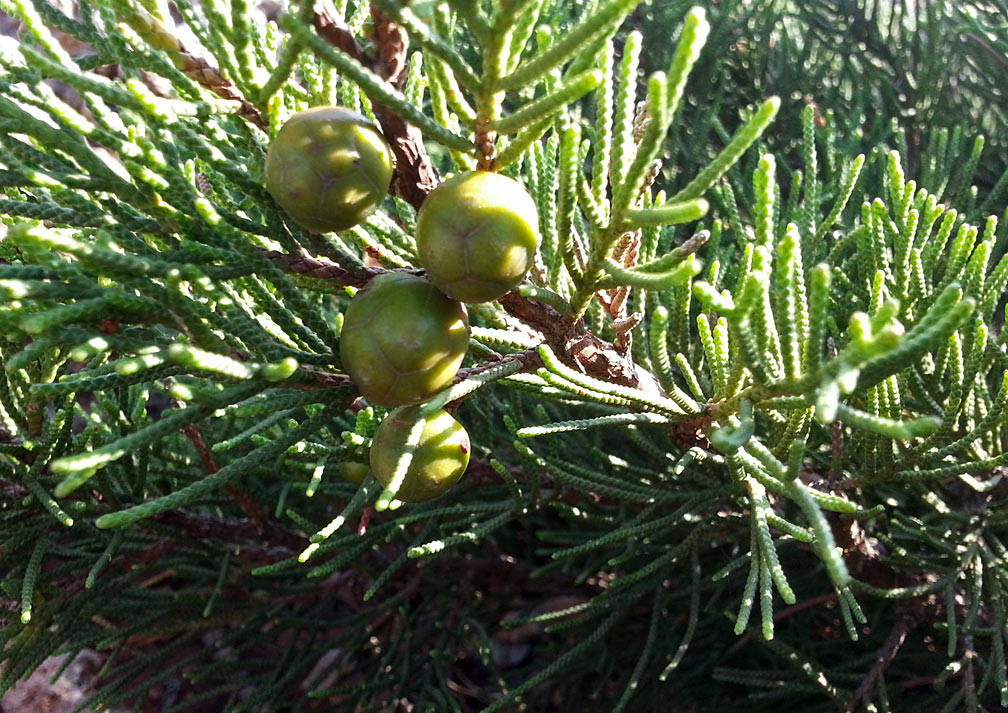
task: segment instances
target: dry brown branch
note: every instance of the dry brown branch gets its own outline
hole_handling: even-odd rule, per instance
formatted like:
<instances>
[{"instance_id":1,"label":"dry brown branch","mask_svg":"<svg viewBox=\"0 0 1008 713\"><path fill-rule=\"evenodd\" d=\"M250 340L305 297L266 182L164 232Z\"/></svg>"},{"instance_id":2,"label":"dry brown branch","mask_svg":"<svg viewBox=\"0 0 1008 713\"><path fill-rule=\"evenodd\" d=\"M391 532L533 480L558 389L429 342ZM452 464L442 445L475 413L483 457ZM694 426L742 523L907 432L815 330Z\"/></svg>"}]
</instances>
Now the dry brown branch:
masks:
<instances>
[{"instance_id":1,"label":"dry brown branch","mask_svg":"<svg viewBox=\"0 0 1008 713\"><path fill-rule=\"evenodd\" d=\"M355 275L337 264L323 257L314 257L306 255L293 255L277 251L265 251L264 255L269 259L280 264L285 272L293 273L323 280L345 286L362 287L373 277L386 271L378 268L365 268L363 276Z\"/></svg>"},{"instance_id":2,"label":"dry brown branch","mask_svg":"<svg viewBox=\"0 0 1008 713\"><path fill-rule=\"evenodd\" d=\"M845 713L854 713L863 699L876 685L904 642L908 633L916 626L916 622L908 616L902 616L893 626L886 640L876 653L875 663L861 682L846 705Z\"/></svg>"},{"instance_id":3,"label":"dry brown branch","mask_svg":"<svg viewBox=\"0 0 1008 713\"><path fill-rule=\"evenodd\" d=\"M238 115L245 119L264 132L268 131L268 124L254 105L248 101L231 81L222 76L218 70L199 57L195 57L181 48L176 55L181 71L195 81L224 99L239 102L241 106Z\"/></svg>"},{"instance_id":4,"label":"dry brown branch","mask_svg":"<svg viewBox=\"0 0 1008 713\"><path fill-rule=\"evenodd\" d=\"M156 49L166 52L175 66L193 81L226 100L235 101L241 105L238 114L264 132L268 131L268 124L254 105L248 101L234 83L222 75L220 71L205 60L193 54L185 47L172 30L165 26L161 19L150 13L140 4L133 4L127 19L131 26Z\"/></svg>"},{"instance_id":5,"label":"dry brown branch","mask_svg":"<svg viewBox=\"0 0 1008 713\"><path fill-rule=\"evenodd\" d=\"M400 86L404 80L408 43L405 31L376 9L372 8L372 16L375 22L377 58L369 62L352 34L337 18L326 1L320 1L315 6L314 25L317 32L329 43L367 66L395 86ZM418 128L408 123L380 103L373 102L372 108L393 151L396 161L393 187L394 193L418 209L426 195L438 185L440 179L424 147L422 135Z\"/></svg>"}]
</instances>

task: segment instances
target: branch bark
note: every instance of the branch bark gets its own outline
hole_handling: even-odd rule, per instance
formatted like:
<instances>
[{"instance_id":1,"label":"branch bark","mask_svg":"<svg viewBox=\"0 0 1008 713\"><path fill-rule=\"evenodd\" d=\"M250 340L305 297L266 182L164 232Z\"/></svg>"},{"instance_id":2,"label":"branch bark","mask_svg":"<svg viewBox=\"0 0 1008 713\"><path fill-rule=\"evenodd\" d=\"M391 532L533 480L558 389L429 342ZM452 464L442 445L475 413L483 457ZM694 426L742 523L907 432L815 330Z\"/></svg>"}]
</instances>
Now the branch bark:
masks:
<instances>
[{"instance_id":1,"label":"branch bark","mask_svg":"<svg viewBox=\"0 0 1008 713\"><path fill-rule=\"evenodd\" d=\"M916 622L910 616L903 616L896 622L882 646L877 650L875 663L859 685L845 707L845 713L855 713L860 703L864 698L876 685L892 661L905 640L908 633L916 626Z\"/></svg>"},{"instance_id":2,"label":"branch bark","mask_svg":"<svg viewBox=\"0 0 1008 713\"><path fill-rule=\"evenodd\" d=\"M363 276L357 275L345 269L338 264L322 257L314 257L306 255L294 255L277 251L265 251L263 256L280 264L285 272L294 273L335 283L346 286L361 287L365 286L370 279L386 270L366 267Z\"/></svg>"},{"instance_id":3,"label":"branch bark","mask_svg":"<svg viewBox=\"0 0 1008 713\"><path fill-rule=\"evenodd\" d=\"M328 0L319 0L315 5L314 25L318 34L331 44L371 69L394 86L401 87L406 77L408 39L403 28L390 20L378 8L372 7L371 11L376 30L375 48L378 56L369 60L346 26L337 20ZM392 187L395 194L418 209L424 199L440 182L440 178L424 146L420 130L397 115L381 103L373 102L372 109L395 156L396 164Z\"/></svg>"}]
</instances>

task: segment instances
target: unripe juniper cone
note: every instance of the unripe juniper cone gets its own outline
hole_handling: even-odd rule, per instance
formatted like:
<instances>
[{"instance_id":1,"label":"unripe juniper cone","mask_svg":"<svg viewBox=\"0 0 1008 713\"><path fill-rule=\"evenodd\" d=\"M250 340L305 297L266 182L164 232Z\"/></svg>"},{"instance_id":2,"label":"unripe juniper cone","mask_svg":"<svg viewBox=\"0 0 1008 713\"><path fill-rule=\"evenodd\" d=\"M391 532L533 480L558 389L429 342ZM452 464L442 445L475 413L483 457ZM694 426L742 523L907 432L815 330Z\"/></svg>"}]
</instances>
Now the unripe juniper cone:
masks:
<instances>
[{"instance_id":1,"label":"unripe juniper cone","mask_svg":"<svg viewBox=\"0 0 1008 713\"><path fill-rule=\"evenodd\" d=\"M269 147L265 166L266 186L271 195L295 223L312 232L326 232L346 229L358 224L374 212L388 191L393 171L393 157L386 139L366 117L343 107L323 106L297 112L285 123Z\"/></svg>"},{"instance_id":2,"label":"unripe juniper cone","mask_svg":"<svg viewBox=\"0 0 1008 713\"><path fill-rule=\"evenodd\" d=\"M369 472L369 466L363 463L348 461L340 463L339 470L342 477L349 482L353 483L358 486L362 484Z\"/></svg>"},{"instance_id":3,"label":"unripe juniper cone","mask_svg":"<svg viewBox=\"0 0 1008 713\"><path fill-rule=\"evenodd\" d=\"M531 268L540 240L536 207L532 198L520 183L503 175L481 171L462 173L444 182L425 199L417 215L416 240L420 261L431 281L448 296L464 302L477 303L495 300L517 286Z\"/></svg>"},{"instance_id":4,"label":"unripe juniper cone","mask_svg":"<svg viewBox=\"0 0 1008 713\"><path fill-rule=\"evenodd\" d=\"M428 399L451 383L467 351L470 331L467 311L464 305L447 297L425 279L403 272L388 272L376 277L354 297L346 311L340 339L340 352L344 369L365 398L374 404L388 407L415 404Z\"/></svg>"},{"instance_id":5,"label":"unripe juniper cone","mask_svg":"<svg viewBox=\"0 0 1008 713\"><path fill-rule=\"evenodd\" d=\"M469 464L470 442L466 429L443 409L427 418L404 480L396 495L397 499L409 503L423 502L441 496L460 479ZM377 480L387 487L391 481L399 456L403 452L411 427L422 417L419 406L399 408L391 412L380 425L372 442L370 453L371 469Z\"/></svg>"}]
</instances>

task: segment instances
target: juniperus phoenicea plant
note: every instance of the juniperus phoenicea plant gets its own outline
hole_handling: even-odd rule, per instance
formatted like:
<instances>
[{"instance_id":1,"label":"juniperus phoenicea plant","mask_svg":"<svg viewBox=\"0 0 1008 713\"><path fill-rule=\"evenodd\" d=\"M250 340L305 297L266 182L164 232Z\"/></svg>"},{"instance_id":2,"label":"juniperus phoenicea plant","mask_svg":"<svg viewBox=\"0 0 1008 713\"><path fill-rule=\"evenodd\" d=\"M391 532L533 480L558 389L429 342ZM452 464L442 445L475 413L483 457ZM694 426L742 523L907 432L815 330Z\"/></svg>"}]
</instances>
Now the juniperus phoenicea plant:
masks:
<instances>
[{"instance_id":1,"label":"juniperus phoenicea plant","mask_svg":"<svg viewBox=\"0 0 1008 713\"><path fill-rule=\"evenodd\" d=\"M793 2L717 3L715 22L681 2L539 0L293 3L275 22L259 23L246 1L80 0L72 17L42 0L0 0L0 10L22 21L21 37L0 53L0 294L0 587L0 692L56 654L96 650L106 658L88 707L157 705L159 711L780 711L992 711L1008 705L1006 589L1008 585L1008 353L1002 331L1008 262L998 215L1008 178L973 183L979 166L1004 171L974 131L1003 125L996 107L970 123L908 133L905 115L862 126L878 90L850 63L818 101L780 113L776 97L815 96L798 71L754 101L718 67L762 52L765 67L801 66L769 46L728 46L739 29L833 17L835 2L796 15ZM367 402L341 365L340 327L354 294L390 270L427 282L415 239L417 210L443 180L470 171L500 172L525 188L535 202L539 247L526 279L500 297L456 308L471 330L463 364L449 385L397 414L376 455L368 449L391 408ZM367 117L396 158L390 194L363 222L333 233L308 232L266 190L265 154L288 117L312 106L340 106ZM995 4L880 19L867 1L859 29L881 42L862 51L921 59L912 29L948 22L984 34L981 55L1004 58ZM424 424L453 423L450 445L467 472L439 498L395 496L440 445ZM988 78L975 62L960 100L977 109ZM378 317L355 335L389 328Z\"/></svg>"}]
</instances>

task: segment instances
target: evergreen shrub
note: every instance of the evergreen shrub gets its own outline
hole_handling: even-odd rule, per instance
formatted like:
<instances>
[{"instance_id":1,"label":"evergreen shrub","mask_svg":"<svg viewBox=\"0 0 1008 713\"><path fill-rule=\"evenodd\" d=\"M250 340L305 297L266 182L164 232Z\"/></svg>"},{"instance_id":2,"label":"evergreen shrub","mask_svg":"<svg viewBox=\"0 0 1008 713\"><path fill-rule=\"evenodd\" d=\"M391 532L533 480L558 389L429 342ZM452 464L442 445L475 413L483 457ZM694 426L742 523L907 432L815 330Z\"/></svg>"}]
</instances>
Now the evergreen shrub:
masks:
<instances>
[{"instance_id":1,"label":"evergreen shrub","mask_svg":"<svg viewBox=\"0 0 1008 713\"><path fill-rule=\"evenodd\" d=\"M1000 214L1008 171L980 133L1004 129L1001 78L1008 41L1000 3L718 1L707 10L679 2L523 0L302 1L261 23L246 0L82 0L68 13L43 0L0 0L22 33L0 53L0 538L0 693L56 655L97 651L104 662L86 707L180 712L411 711L993 711L1007 708L1008 358L1003 329L1008 263ZM418 210L442 181L470 171L499 172L525 192L508 207L529 224L515 242L539 245L525 278L486 276L492 265L464 265L495 289L441 309L457 333L446 372L399 390L401 376L429 369L437 343L411 343L413 297L393 294L353 328L353 367L343 368L340 332L352 299L383 273L433 294L415 238ZM266 187L266 153L291 115L321 105L349 108L356 131L381 131L396 162L389 195L332 233L284 213ZM315 158L372 185L352 168L361 145L335 134ZM499 247L501 235L480 225L450 236L465 261L466 243ZM386 371L380 406L360 396L370 363ZM431 234L427 260L453 259Z\"/></svg>"}]
</instances>

